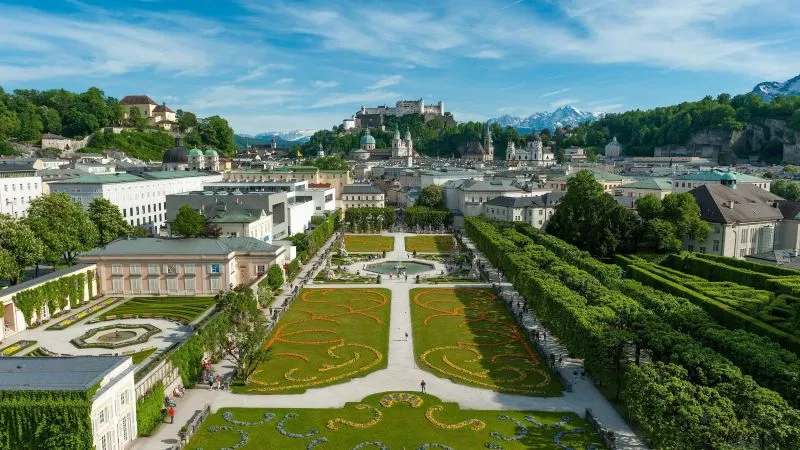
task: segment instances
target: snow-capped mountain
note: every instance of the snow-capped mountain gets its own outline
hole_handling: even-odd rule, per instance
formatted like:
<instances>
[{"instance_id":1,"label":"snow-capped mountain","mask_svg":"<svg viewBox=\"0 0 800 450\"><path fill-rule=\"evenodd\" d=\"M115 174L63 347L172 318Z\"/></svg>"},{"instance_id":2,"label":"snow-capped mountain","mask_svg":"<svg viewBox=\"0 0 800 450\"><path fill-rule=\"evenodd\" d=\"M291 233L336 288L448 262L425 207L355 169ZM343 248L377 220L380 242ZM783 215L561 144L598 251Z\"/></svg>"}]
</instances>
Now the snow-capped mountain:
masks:
<instances>
[{"instance_id":1,"label":"snow-capped mountain","mask_svg":"<svg viewBox=\"0 0 800 450\"><path fill-rule=\"evenodd\" d=\"M271 131L257 134L254 138L261 139L270 139L274 136L290 142L307 142L317 130L293 130L289 131Z\"/></svg>"},{"instance_id":2,"label":"snow-capped mountain","mask_svg":"<svg viewBox=\"0 0 800 450\"><path fill-rule=\"evenodd\" d=\"M597 120L605 115L606 113L582 111L572 106L567 105L559 108L552 112L538 112L524 118L507 115L489 119L489 123L497 123L503 126L510 126L516 128L521 131L529 131L533 129L540 131L545 128L552 130L558 127L571 126L575 126L584 122Z\"/></svg>"},{"instance_id":3,"label":"snow-capped mountain","mask_svg":"<svg viewBox=\"0 0 800 450\"><path fill-rule=\"evenodd\" d=\"M760 83L753 88L753 92L764 100L769 101L773 100L777 95L792 96L800 95L800 75L799 75L784 82L764 82Z\"/></svg>"}]
</instances>

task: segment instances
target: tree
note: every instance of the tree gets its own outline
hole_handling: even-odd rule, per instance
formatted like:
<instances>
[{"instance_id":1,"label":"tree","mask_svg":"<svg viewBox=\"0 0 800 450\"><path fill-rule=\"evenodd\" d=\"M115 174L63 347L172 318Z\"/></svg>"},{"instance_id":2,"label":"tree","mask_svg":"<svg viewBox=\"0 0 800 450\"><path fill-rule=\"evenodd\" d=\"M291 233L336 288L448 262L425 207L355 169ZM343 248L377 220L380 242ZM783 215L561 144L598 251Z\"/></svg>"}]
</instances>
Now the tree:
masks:
<instances>
[{"instance_id":1,"label":"tree","mask_svg":"<svg viewBox=\"0 0 800 450\"><path fill-rule=\"evenodd\" d=\"M197 118L194 113L178 109L176 113L176 121L178 124L179 130L184 133L191 129L197 128L198 122Z\"/></svg>"},{"instance_id":2,"label":"tree","mask_svg":"<svg viewBox=\"0 0 800 450\"><path fill-rule=\"evenodd\" d=\"M770 192L787 200L794 201L800 201L800 186L795 182L787 180L775 180L770 187Z\"/></svg>"},{"instance_id":3,"label":"tree","mask_svg":"<svg viewBox=\"0 0 800 450\"><path fill-rule=\"evenodd\" d=\"M643 221L647 221L661 217L663 211L662 200L653 194L648 194L635 200L635 207L639 216Z\"/></svg>"},{"instance_id":4,"label":"tree","mask_svg":"<svg viewBox=\"0 0 800 450\"><path fill-rule=\"evenodd\" d=\"M199 122L198 127L199 134L203 145L217 149L227 155L231 155L235 150L233 129L229 125L227 121L219 116L215 115L203 119Z\"/></svg>"},{"instance_id":5,"label":"tree","mask_svg":"<svg viewBox=\"0 0 800 450\"><path fill-rule=\"evenodd\" d=\"M265 345L269 332L264 314L259 310L257 301L250 289L245 289L241 291L231 291L224 294L219 301L226 322L230 327L222 333L215 335L215 341L211 345L216 348L214 353L221 354L227 359L236 365L238 378L246 385L260 364L268 360L269 356L269 350Z\"/></svg>"},{"instance_id":6,"label":"tree","mask_svg":"<svg viewBox=\"0 0 800 450\"><path fill-rule=\"evenodd\" d=\"M143 117L140 110L136 106L131 106L128 112L128 116L125 122L125 125L132 128L141 129L145 128L147 125L147 118Z\"/></svg>"},{"instance_id":7,"label":"tree","mask_svg":"<svg viewBox=\"0 0 800 450\"><path fill-rule=\"evenodd\" d=\"M61 258L69 264L73 264L75 258L79 253L93 248L98 239L98 232L94 225L89 219L80 202L73 200L67 193L52 193L38 198L31 201L25 222L28 226L44 245L43 260L55 266Z\"/></svg>"},{"instance_id":8,"label":"tree","mask_svg":"<svg viewBox=\"0 0 800 450\"><path fill-rule=\"evenodd\" d=\"M94 224L98 232L98 238L97 245L103 247L117 238L133 234L133 228L130 224L126 222L118 207L105 198L98 197L90 202L87 213L90 221Z\"/></svg>"},{"instance_id":9,"label":"tree","mask_svg":"<svg viewBox=\"0 0 800 450\"><path fill-rule=\"evenodd\" d=\"M341 158L336 156L326 156L309 161L309 165L315 166L322 170L349 170L350 166L348 162Z\"/></svg>"},{"instance_id":10,"label":"tree","mask_svg":"<svg viewBox=\"0 0 800 450\"><path fill-rule=\"evenodd\" d=\"M20 269L11 253L4 249L0 249L0 279L9 280L13 280L19 277Z\"/></svg>"},{"instance_id":11,"label":"tree","mask_svg":"<svg viewBox=\"0 0 800 450\"><path fill-rule=\"evenodd\" d=\"M710 225L702 219L700 209L694 197L688 192L681 193L672 193L666 196L662 202L663 208L662 218L672 223L675 227L678 238L691 240L704 241L711 230Z\"/></svg>"},{"instance_id":12,"label":"tree","mask_svg":"<svg viewBox=\"0 0 800 450\"><path fill-rule=\"evenodd\" d=\"M206 221L202 214L197 211L187 204L181 206L174 220L170 225L171 234L176 236L187 237L198 237L203 235Z\"/></svg>"},{"instance_id":13,"label":"tree","mask_svg":"<svg viewBox=\"0 0 800 450\"><path fill-rule=\"evenodd\" d=\"M283 285L284 281L284 275L283 271L279 265L275 264L268 269L267 276L267 283L274 291L279 289Z\"/></svg>"},{"instance_id":14,"label":"tree","mask_svg":"<svg viewBox=\"0 0 800 450\"><path fill-rule=\"evenodd\" d=\"M210 221L206 221L203 230L203 237L210 238L219 238L222 234L222 227L216 223Z\"/></svg>"},{"instance_id":15,"label":"tree","mask_svg":"<svg viewBox=\"0 0 800 450\"><path fill-rule=\"evenodd\" d=\"M667 253L680 251L681 247L681 240L677 238L677 232L675 226L671 223L663 219L656 218L649 221L644 225L643 240L646 246L661 252Z\"/></svg>"},{"instance_id":16,"label":"tree","mask_svg":"<svg viewBox=\"0 0 800 450\"><path fill-rule=\"evenodd\" d=\"M592 173L586 170L581 170L567 182L567 191L547 226L547 232L590 252L598 256L607 256L619 250L631 250L635 248L636 232L638 220L632 212L617 204L611 195L605 193L602 186L595 179Z\"/></svg>"},{"instance_id":17,"label":"tree","mask_svg":"<svg viewBox=\"0 0 800 450\"><path fill-rule=\"evenodd\" d=\"M425 187L421 190L417 204L417 206L425 206L431 208L443 208L445 205L444 192L442 186L434 184Z\"/></svg>"},{"instance_id":18,"label":"tree","mask_svg":"<svg viewBox=\"0 0 800 450\"><path fill-rule=\"evenodd\" d=\"M13 261L13 265L9 265L6 260L4 272L12 283L17 284L25 269L36 264L42 259L44 250L42 243L33 232L22 222L10 216L4 215L0 215L0 247L7 255L11 257Z\"/></svg>"}]
</instances>

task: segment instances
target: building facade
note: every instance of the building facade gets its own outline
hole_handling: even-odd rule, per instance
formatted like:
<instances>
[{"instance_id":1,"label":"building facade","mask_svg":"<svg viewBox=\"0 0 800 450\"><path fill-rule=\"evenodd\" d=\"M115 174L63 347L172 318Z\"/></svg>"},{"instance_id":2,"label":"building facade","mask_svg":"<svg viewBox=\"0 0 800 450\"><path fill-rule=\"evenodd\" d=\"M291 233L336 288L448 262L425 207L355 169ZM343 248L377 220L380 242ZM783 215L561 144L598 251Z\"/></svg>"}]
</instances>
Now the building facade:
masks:
<instances>
[{"instance_id":1,"label":"building facade","mask_svg":"<svg viewBox=\"0 0 800 450\"><path fill-rule=\"evenodd\" d=\"M273 245L258 239L246 237L232 237L215 239L199 238L173 239L167 238L139 238L119 239L102 248L96 248L79 256L81 262L95 264L97 268L96 275L100 292L105 295L121 295L126 296L145 295L212 296L237 286L251 282L264 273L273 264L283 265L286 247Z\"/></svg>"},{"instance_id":2,"label":"building facade","mask_svg":"<svg viewBox=\"0 0 800 450\"><path fill-rule=\"evenodd\" d=\"M42 178L36 175L36 171L31 165L22 165L0 164L0 214L5 214L19 218L23 218L27 216L27 212L31 201L41 196L44 188Z\"/></svg>"},{"instance_id":3,"label":"building facade","mask_svg":"<svg viewBox=\"0 0 800 450\"><path fill-rule=\"evenodd\" d=\"M537 167L548 167L556 164L555 156L548 148L544 148L540 136L533 131L526 139L525 147L517 149L513 141L509 141L506 153L506 161L510 162L515 161L522 164Z\"/></svg>"},{"instance_id":4,"label":"building facade","mask_svg":"<svg viewBox=\"0 0 800 450\"><path fill-rule=\"evenodd\" d=\"M615 135L610 142L605 146L605 157L610 158L619 158L622 154L622 145L617 141L617 137Z\"/></svg>"},{"instance_id":5,"label":"building facade","mask_svg":"<svg viewBox=\"0 0 800 450\"><path fill-rule=\"evenodd\" d=\"M494 219L512 222L517 221L523 221L538 229L543 229L554 214L557 206L565 193L558 191L530 197L509 197L503 196L494 198L485 203L483 215Z\"/></svg>"},{"instance_id":6,"label":"building facade","mask_svg":"<svg viewBox=\"0 0 800 450\"><path fill-rule=\"evenodd\" d=\"M159 172L146 172L139 176L123 173L118 173L111 175L87 175L63 181L49 183L50 192L66 192L76 201L80 201L86 209L94 198L102 197L119 207L126 221L135 227L142 227L156 235L166 224L166 195L202 190L205 184L223 180L220 173L184 171L161 171Z\"/></svg>"},{"instance_id":7,"label":"building facade","mask_svg":"<svg viewBox=\"0 0 800 450\"><path fill-rule=\"evenodd\" d=\"M376 186L368 184L352 184L343 187L342 201L344 209L356 207L385 207L385 195L383 191Z\"/></svg>"}]
</instances>

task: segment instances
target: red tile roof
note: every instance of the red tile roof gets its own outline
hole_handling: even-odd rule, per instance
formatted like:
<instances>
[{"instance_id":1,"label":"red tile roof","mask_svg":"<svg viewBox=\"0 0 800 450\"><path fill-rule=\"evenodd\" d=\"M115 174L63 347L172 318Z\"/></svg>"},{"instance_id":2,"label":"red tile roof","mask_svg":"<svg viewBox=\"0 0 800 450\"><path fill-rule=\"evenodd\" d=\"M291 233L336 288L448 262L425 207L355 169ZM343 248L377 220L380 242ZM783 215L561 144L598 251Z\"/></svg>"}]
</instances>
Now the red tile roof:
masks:
<instances>
[{"instance_id":1,"label":"red tile roof","mask_svg":"<svg viewBox=\"0 0 800 450\"><path fill-rule=\"evenodd\" d=\"M119 105L134 105L151 104L156 105L156 102L146 95L133 95L131 96L126 96L119 101Z\"/></svg>"}]
</instances>

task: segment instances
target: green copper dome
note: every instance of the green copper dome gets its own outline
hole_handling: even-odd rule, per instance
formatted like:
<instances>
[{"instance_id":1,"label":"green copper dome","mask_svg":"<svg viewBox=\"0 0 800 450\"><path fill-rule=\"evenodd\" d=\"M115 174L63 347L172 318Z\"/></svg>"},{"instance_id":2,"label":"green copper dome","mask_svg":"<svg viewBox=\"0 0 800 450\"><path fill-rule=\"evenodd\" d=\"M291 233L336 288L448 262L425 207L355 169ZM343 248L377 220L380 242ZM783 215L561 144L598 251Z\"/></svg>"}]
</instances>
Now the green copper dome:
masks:
<instances>
[{"instance_id":1,"label":"green copper dome","mask_svg":"<svg viewBox=\"0 0 800 450\"><path fill-rule=\"evenodd\" d=\"M203 152L200 150L196 148L194 148L189 151L189 156L203 156Z\"/></svg>"},{"instance_id":2,"label":"green copper dome","mask_svg":"<svg viewBox=\"0 0 800 450\"><path fill-rule=\"evenodd\" d=\"M374 145L376 143L375 138L371 136L369 131L367 128L365 135L361 137L360 142L361 145L369 144L373 144Z\"/></svg>"},{"instance_id":3,"label":"green copper dome","mask_svg":"<svg viewBox=\"0 0 800 450\"><path fill-rule=\"evenodd\" d=\"M722 176L722 180L736 180L736 178L735 174L729 172L725 172Z\"/></svg>"},{"instance_id":4,"label":"green copper dome","mask_svg":"<svg viewBox=\"0 0 800 450\"><path fill-rule=\"evenodd\" d=\"M205 151L205 156L212 157L218 157L218 153L216 150L212 149L209 149Z\"/></svg>"}]
</instances>

